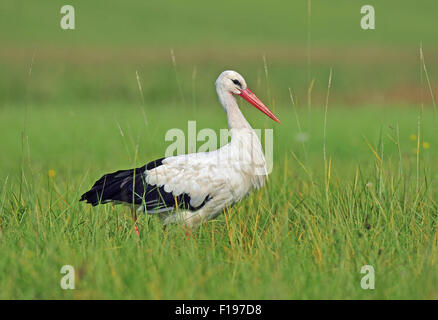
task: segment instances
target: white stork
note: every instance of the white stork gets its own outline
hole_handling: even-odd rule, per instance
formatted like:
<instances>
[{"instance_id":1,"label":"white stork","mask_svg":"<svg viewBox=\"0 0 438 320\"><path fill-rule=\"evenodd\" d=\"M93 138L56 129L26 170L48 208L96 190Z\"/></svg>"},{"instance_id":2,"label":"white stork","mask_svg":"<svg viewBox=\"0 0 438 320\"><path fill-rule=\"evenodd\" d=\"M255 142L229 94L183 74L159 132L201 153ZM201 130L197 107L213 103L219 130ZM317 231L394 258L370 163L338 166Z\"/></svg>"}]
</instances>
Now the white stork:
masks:
<instances>
[{"instance_id":1,"label":"white stork","mask_svg":"<svg viewBox=\"0 0 438 320\"><path fill-rule=\"evenodd\" d=\"M224 71L219 76L216 82L216 88L219 99L226 112L231 136L231 142L215 151L195 153L162 158L151 162L140 168L119 171L112 173L106 174L97 181L90 190L82 195L80 201L85 201L95 206L102 203L124 203L130 205L134 212L134 220L136 220L135 211L145 211L149 214L157 214L162 220L164 224L178 222L190 228L198 225L202 222L217 217L225 208L229 207L240 200L249 193L251 189L263 186L267 174L264 154L258 137L241 112L236 101L235 95L239 95L276 122L280 123L277 117L249 90L243 77L235 71Z\"/></svg>"}]
</instances>

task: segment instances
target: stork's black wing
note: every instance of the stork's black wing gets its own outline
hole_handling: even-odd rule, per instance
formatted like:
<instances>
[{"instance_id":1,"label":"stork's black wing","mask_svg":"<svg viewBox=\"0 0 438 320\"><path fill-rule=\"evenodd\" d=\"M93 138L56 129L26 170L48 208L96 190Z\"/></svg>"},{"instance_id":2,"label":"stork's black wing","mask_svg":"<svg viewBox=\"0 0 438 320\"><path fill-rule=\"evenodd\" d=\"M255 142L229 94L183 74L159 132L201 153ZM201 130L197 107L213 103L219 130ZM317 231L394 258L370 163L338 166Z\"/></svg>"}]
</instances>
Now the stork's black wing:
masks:
<instances>
[{"instance_id":1,"label":"stork's black wing","mask_svg":"<svg viewBox=\"0 0 438 320\"><path fill-rule=\"evenodd\" d=\"M110 202L131 204L144 207L148 213L155 213L169 211L177 207L187 209L194 211L200 209L209 200L208 196L199 207L190 206L190 196L185 193L175 196L170 192L166 192L163 185L160 187L146 183L146 171L160 166L165 158L161 158L139 168L118 171L113 173L106 174L96 181L92 188L81 196L80 201L86 201L94 206L101 204Z\"/></svg>"}]
</instances>

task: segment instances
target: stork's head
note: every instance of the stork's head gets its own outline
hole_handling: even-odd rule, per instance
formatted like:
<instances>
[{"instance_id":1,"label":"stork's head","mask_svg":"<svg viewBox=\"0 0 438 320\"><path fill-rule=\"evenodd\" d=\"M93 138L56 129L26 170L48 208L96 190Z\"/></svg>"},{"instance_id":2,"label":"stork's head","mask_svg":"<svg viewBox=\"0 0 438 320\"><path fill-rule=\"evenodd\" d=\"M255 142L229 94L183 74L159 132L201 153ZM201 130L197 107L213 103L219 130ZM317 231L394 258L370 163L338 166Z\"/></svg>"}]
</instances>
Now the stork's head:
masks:
<instances>
[{"instance_id":1,"label":"stork's head","mask_svg":"<svg viewBox=\"0 0 438 320\"><path fill-rule=\"evenodd\" d=\"M244 79L240 74L236 72L231 70L228 70L221 73L216 81L216 87L229 92L232 94L240 95L241 90L247 89L247 87L246 83Z\"/></svg>"},{"instance_id":2,"label":"stork's head","mask_svg":"<svg viewBox=\"0 0 438 320\"><path fill-rule=\"evenodd\" d=\"M221 92L226 92L232 95L238 95L250 103L269 117L280 124L280 121L247 86L245 79L241 75L235 71L227 70L220 74L216 81L216 88L219 94Z\"/></svg>"}]
</instances>

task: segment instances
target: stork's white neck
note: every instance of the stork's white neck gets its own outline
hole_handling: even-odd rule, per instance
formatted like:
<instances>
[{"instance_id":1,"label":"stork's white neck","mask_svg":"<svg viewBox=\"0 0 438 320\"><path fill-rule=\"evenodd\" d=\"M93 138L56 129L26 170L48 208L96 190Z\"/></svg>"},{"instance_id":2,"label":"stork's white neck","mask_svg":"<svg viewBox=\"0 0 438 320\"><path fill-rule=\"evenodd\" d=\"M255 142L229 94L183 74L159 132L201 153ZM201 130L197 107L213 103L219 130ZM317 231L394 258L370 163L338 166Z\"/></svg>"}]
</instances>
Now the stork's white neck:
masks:
<instances>
[{"instance_id":1,"label":"stork's white neck","mask_svg":"<svg viewBox=\"0 0 438 320\"><path fill-rule=\"evenodd\" d=\"M219 99L226 112L228 121L228 125L230 130L235 129L252 129L250 125L245 118L240 110L236 100L235 96L228 91L218 88L217 91Z\"/></svg>"},{"instance_id":2,"label":"stork's white neck","mask_svg":"<svg viewBox=\"0 0 438 320\"><path fill-rule=\"evenodd\" d=\"M252 185L258 187L262 185L264 180L263 176L267 175L266 170L266 162L260 141L257 135L245 118L239 108L235 96L230 93L230 92L219 87L217 91L219 99L225 110L227 115L228 123L231 135L231 150L238 151L236 152L227 153L228 156L235 157L242 166L240 172L245 174L246 178L250 179Z\"/></svg>"}]
</instances>

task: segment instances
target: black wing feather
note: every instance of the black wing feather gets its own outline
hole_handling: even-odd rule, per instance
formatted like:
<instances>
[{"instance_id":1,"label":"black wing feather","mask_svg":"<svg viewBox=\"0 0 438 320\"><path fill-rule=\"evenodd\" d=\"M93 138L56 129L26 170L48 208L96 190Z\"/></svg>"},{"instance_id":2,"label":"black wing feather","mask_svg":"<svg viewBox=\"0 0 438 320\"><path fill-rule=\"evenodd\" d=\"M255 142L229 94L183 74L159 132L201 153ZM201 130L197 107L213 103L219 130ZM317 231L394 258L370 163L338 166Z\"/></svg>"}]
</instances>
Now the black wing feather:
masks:
<instances>
[{"instance_id":1,"label":"black wing feather","mask_svg":"<svg viewBox=\"0 0 438 320\"><path fill-rule=\"evenodd\" d=\"M91 189L82 195L80 201L85 201L96 207L98 204L111 202L132 204L137 205L143 205L147 211L153 213L159 211L164 211L171 210L177 207L193 211L200 210L211 197L206 197L199 207L194 207L190 205L190 196L183 193L176 197L171 193L165 191L164 186L158 187L154 185L150 185L146 183L146 170L150 170L162 165L163 157L139 168L124 170L120 170L116 172L104 175L93 185Z\"/></svg>"}]
</instances>

